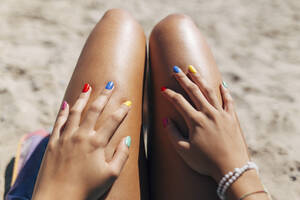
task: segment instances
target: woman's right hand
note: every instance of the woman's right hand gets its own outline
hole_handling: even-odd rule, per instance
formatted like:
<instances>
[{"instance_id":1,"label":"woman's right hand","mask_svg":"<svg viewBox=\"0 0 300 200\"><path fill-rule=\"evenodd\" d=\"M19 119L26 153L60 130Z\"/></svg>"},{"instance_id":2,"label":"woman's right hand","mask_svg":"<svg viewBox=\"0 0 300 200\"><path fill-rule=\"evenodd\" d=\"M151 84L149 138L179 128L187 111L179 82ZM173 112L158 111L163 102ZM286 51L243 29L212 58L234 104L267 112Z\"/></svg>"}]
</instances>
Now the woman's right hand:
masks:
<instances>
[{"instance_id":1,"label":"woman's right hand","mask_svg":"<svg viewBox=\"0 0 300 200\"><path fill-rule=\"evenodd\" d=\"M195 69L190 67L189 74L191 79L178 68L174 72L175 78L187 93L194 105L193 106L180 94L170 89L163 88L162 93L179 112L185 120L189 130L188 139L184 138L183 135L171 119L164 119L164 125L167 129L172 143L179 154L186 163L193 169L199 173L212 176L217 182L227 173L237 167L242 167L249 161L248 150L243 138L243 134L240 128L231 96L228 89L223 85L219 85L224 106L219 102L215 92L199 74Z\"/></svg>"}]
</instances>

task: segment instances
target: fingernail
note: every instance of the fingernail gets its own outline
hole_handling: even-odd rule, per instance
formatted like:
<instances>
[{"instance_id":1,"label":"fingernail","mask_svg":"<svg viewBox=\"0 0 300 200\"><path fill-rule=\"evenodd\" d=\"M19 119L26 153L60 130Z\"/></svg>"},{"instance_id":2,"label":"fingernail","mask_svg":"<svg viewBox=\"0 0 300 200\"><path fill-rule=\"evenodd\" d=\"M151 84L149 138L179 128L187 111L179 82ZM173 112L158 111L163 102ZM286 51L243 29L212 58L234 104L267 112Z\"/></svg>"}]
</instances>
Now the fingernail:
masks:
<instances>
[{"instance_id":1,"label":"fingernail","mask_svg":"<svg viewBox=\"0 0 300 200\"><path fill-rule=\"evenodd\" d=\"M161 121L163 121L163 127L166 128L168 124L168 118L165 118Z\"/></svg>"},{"instance_id":2,"label":"fingernail","mask_svg":"<svg viewBox=\"0 0 300 200\"><path fill-rule=\"evenodd\" d=\"M162 88L161 86L161 90L162 92L166 90L167 89L164 85Z\"/></svg>"},{"instance_id":3,"label":"fingernail","mask_svg":"<svg viewBox=\"0 0 300 200\"><path fill-rule=\"evenodd\" d=\"M88 92L89 88L90 90L90 85L87 83L86 83L83 88L82 92L84 93Z\"/></svg>"},{"instance_id":4,"label":"fingernail","mask_svg":"<svg viewBox=\"0 0 300 200\"><path fill-rule=\"evenodd\" d=\"M132 102L128 100L129 101L125 101L123 104L129 107L132 105Z\"/></svg>"},{"instance_id":5,"label":"fingernail","mask_svg":"<svg viewBox=\"0 0 300 200\"><path fill-rule=\"evenodd\" d=\"M228 84L224 81L222 81L223 86L226 88L228 88Z\"/></svg>"},{"instance_id":6,"label":"fingernail","mask_svg":"<svg viewBox=\"0 0 300 200\"><path fill-rule=\"evenodd\" d=\"M182 70L177 66L174 66L173 68L173 72L178 73Z\"/></svg>"},{"instance_id":7,"label":"fingernail","mask_svg":"<svg viewBox=\"0 0 300 200\"><path fill-rule=\"evenodd\" d=\"M127 136L125 140L125 143L128 148L130 147L131 143L131 137L129 136Z\"/></svg>"},{"instance_id":8,"label":"fingernail","mask_svg":"<svg viewBox=\"0 0 300 200\"><path fill-rule=\"evenodd\" d=\"M197 72L197 70L191 65L189 65L188 68L189 72L193 73L194 74L198 73Z\"/></svg>"},{"instance_id":9,"label":"fingernail","mask_svg":"<svg viewBox=\"0 0 300 200\"><path fill-rule=\"evenodd\" d=\"M109 81L106 85L105 89L110 90L114 87L114 85L113 81Z\"/></svg>"},{"instance_id":10,"label":"fingernail","mask_svg":"<svg viewBox=\"0 0 300 200\"><path fill-rule=\"evenodd\" d=\"M61 110L64 110L67 106L67 102L65 101L64 100L61 106Z\"/></svg>"}]
</instances>

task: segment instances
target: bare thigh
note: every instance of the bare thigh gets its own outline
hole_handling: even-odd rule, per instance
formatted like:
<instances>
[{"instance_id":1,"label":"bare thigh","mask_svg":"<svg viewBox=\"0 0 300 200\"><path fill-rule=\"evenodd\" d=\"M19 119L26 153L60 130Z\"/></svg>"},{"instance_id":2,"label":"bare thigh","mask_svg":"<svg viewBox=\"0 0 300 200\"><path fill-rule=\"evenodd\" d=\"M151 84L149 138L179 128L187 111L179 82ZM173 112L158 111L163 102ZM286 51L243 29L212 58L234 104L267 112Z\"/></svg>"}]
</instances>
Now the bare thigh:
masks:
<instances>
[{"instance_id":1,"label":"bare thigh","mask_svg":"<svg viewBox=\"0 0 300 200\"><path fill-rule=\"evenodd\" d=\"M192 20L188 17L184 15L175 14L167 17L157 24L151 33L150 44L151 94L150 92L152 116L149 143L150 189L151 199L160 200L165 200L169 199L176 200L180 200L185 199L189 200L210 199L208 200L218 199L216 195L216 184L210 177L204 176L198 174L187 166L175 151L172 146L163 127L162 118L169 117L175 121L183 132L187 133L187 128L183 119L161 94L160 87L165 86L183 94L187 98L186 94L172 76L172 69L174 65L179 66L186 73L188 65L193 65L215 90L221 103L219 88L221 81L221 76L211 52L205 40Z\"/></svg>"},{"instance_id":2,"label":"bare thigh","mask_svg":"<svg viewBox=\"0 0 300 200\"><path fill-rule=\"evenodd\" d=\"M147 188L146 181L144 148L142 143L140 143L140 137L142 121L142 105L143 81L146 50L146 43L144 33L141 27L131 15L124 11L119 9L114 9L106 12L102 18L91 33L83 49L66 91L64 99L71 105L75 102L81 91L84 84L89 83L93 89L88 105L82 115L83 117L87 109L91 103L103 89L108 81L113 81L115 85L114 93L98 121L96 127L101 123L101 121L118 108L120 104L127 100L132 100L132 109L111 140L106 151L108 160L113 156L115 149L121 138L130 135L132 138L132 144L130 148L130 156L120 176L116 181L107 195L104 199L114 199L131 200L144 199L141 195L147 196Z\"/></svg>"}]
</instances>

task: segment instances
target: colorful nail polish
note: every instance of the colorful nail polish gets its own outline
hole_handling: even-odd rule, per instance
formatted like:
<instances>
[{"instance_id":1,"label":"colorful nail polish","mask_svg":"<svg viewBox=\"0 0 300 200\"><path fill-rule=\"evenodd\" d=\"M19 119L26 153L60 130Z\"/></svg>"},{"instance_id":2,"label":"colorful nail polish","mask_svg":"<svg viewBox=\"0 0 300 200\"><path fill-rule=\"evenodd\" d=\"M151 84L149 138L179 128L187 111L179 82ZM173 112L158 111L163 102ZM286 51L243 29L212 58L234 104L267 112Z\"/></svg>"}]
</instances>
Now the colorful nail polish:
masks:
<instances>
[{"instance_id":1,"label":"colorful nail polish","mask_svg":"<svg viewBox=\"0 0 300 200\"><path fill-rule=\"evenodd\" d=\"M173 72L178 73L182 70L177 66L174 66L173 68Z\"/></svg>"},{"instance_id":2,"label":"colorful nail polish","mask_svg":"<svg viewBox=\"0 0 300 200\"><path fill-rule=\"evenodd\" d=\"M128 148L130 147L131 143L131 137L129 136L127 136L125 140L125 143Z\"/></svg>"},{"instance_id":3,"label":"colorful nail polish","mask_svg":"<svg viewBox=\"0 0 300 200\"><path fill-rule=\"evenodd\" d=\"M83 88L82 92L84 93L88 92L89 88L90 90L90 85L87 83L86 83Z\"/></svg>"},{"instance_id":4,"label":"colorful nail polish","mask_svg":"<svg viewBox=\"0 0 300 200\"><path fill-rule=\"evenodd\" d=\"M125 101L123 104L129 107L132 105L132 102L128 100L129 101Z\"/></svg>"},{"instance_id":5,"label":"colorful nail polish","mask_svg":"<svg viewBox=\"0 0 300 200\"><path fill-rule=\"evenodd\" d=\"M194 74L198 73L197 72L197 70L191 65L189 65L188 68L189 72L193 73Z\"/></svg>"},{"instance_id":6,"label":"colorful nail polish","mask_svg":"<svg viewBox=\"0 0 300 200\"><path fill-rule=\"evenodd\" d=\"M67 102L65 101L64 100L61 106L61 110L64 110L67 106Z\"/></svg>"},{"instance_id":7,"label":"colorful nail polish","mask_svg":"<svg viewBox=\"0 0 300 200\"><path fill-rule=\"evenodd\" d=\"M167 89L164 85L162 88L161 86L161 90L162 92L166 90Z\"/></svg>"},{"instance_id":8,"label":"colorful nail polish","mask_svg":"<svg viewBox=\"0 0 300 200\"><path fill-rule=\"evenodd\" d=\"M226 88L228 88L228 84L224 81L222 81L223 86Z\"/></svg>"},{"instance_id":9,"label":"colorful nail polish","mask_svg":"<svg viewBox=\"0 0 300 200\"><path fill-rule=\"evenodd\" d=\"M110 90L114 87L114 85L113 81L109 81L106 85L105 89Z\"/></svg>"},{"instance_id":10,"label":"colorful nail polish","mask_svg":"<svg viewBox=\"0 0 300 200\"><path fill-rule=\"evenodd\" d=\"M163 121L163 127L166 128L168 124L168 118L165 118L161 121Z\"/></svg>"}]
</instances>

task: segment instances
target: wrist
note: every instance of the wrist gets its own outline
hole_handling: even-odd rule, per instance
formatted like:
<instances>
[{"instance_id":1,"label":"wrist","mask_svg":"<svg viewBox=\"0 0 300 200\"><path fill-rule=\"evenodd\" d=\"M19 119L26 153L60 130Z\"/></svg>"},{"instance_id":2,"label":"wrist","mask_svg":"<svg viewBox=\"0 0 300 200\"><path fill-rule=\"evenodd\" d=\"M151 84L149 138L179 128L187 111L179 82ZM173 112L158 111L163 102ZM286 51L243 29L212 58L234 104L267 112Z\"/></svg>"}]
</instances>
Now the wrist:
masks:
<instances>
[{"instance_id":1,"label":"wrist","mask_svg":"<svg viewBox=\"0 0 300 200\"><path fill-rule=\"evenodd\" d=\"M256 170L251 169L242 174L229 188L226 195L227 197L227 199L234 200L241 198L244 195L250 192L252 192L264 190L264 188L263 186ZM265 199L267 200L268 198L269 197L265 194L256 194L259 195L260 195L262 200ZM252 196L247 197L247 200L256 199L257 199L257 196L256 195L252 195Z\"/></svg>"},{"instance_id":2,"label":"wrist","mask_svg":"<svg viewBox=\"0 0 300 200\"><path fill-rule=\"evenodd\" d=\"M34 189L32 200L51 200L56 199L58 200L62 199L66 199L66 197L68 197L67 199L78 200L82 200L86 198L86 195L82 188L78 187L74 184L65 184L55 183L51 181L52 182L48 182L45 184L37 184Z\"/></svg>"}]
</instances>

